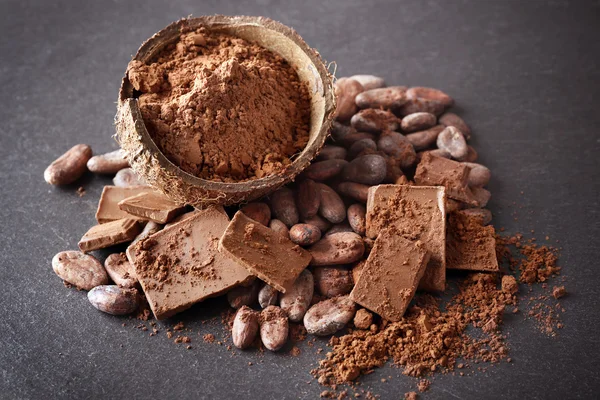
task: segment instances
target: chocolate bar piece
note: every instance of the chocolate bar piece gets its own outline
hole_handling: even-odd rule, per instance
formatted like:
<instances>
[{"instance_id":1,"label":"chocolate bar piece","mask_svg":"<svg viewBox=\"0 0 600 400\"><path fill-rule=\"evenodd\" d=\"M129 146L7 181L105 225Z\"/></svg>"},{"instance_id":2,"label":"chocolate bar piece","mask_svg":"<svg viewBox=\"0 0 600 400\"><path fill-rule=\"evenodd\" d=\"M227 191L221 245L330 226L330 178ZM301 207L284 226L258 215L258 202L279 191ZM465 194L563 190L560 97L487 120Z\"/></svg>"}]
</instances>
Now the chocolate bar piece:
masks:
<instances>
[{"instance_id":1,"label":"chocolate bar piece","mask_svg":"<svg viewBox=\"0 0 600 400\"><path fill-rule=\"evenodd\" d=\"M87 252L112 246L118 244L132 241L141 231L140 221L128 218L117 220L102 224L96 225L88 230L78 243L79 247L83 252Z\"/></svg>"},{"instance_id":2,"label":"chocolate bar piece","mask_svg":"<svg viewBox=\"0 0 600 400\"><path fill-rule=\"evenodd\" d=\"M446 189L446 196L469 204L477 206L478 204L474 198L468 185L468 177L470 168L458 162L444 158L431 155L430 153L425 153L417 167L414 180L417 185L426 186L444 186Z\"/></svg>"},{"instance_id":3,"label":"chocolate bar piece","mask_svg":"<svg viewBox=\"0 0 600 400\"><path fill-rule=\"evenodd\" d=\"M355 302L389 320L395 322L400 320L403 316L416 291L418 284L424 273L429 259L429 254L421 241L415 241L407 239L390 228L381 232L377 238L374 246L363 268L358 281L350 294L350 298Z\"/></svg>"},{"instance_id":4,"label":"chocolate bar piece","mask_svg":"<svg viewBox=\"0 0 600 400\"><path fill-rule=\"evenodd\" d=\"M367 236L375 239L380 232L387 227L394 227L399 235L411 240L420 240L425 248L430 254L430 259L424 275L419 284L419 289L430 291L445 291L446 271L446 225L445 202L445 188L441 186L378 185L370 188L368 193L366 222Z\"/></svg>"},{"instance_id":5,"label":"chocolate bar piece","mask_svg":"<svg viewBox=\"0 0 600 400\"><path fill-rule=\"evenodd\" d=\"M218 241L230 222L227 216L213 208L196 212L194 216L168 228L162 230L138 242L129 253L139 281L154 314L158 320L167 318L190 307L194 304L208 298L222 294L235 286L246 282L253 278L244 267L228 255L218 251Z\"/></svg>"},{"instance_id":6,"label":"chocolate bar piece","mask_svg":"<svg viewBox=\"0 0 600 400\"><path fill-rule=\"evenodd\" d=\"M170 221L185 210L185 206L177 203L173 201L165 195L157 191L148 191L127 198L117 203L120 209L132 215L159 223L164 224Z\"/></svg>"},{"instance_id":7,"label":"chocolate bar piece","mask_svg":"<svg viewBox=\"0 0 600 400\"><path fill-rule=\"evenodd\" d=\"M490 271L495 272L499 270L495 247L495 231L494 227L490 225L484 227L482 219L459 212L454 212L449 215L448 221L447 244L447 253L446 264L448 269L455 269L477 271Z\"/></svg>"},{"instance_id":8,"label":"chocolate bar piece","mask_svg":"<svg viewBox=\"0 0 600 400\"><path fill-rule=\"evenodd\" d=\"M120 209L118 203L127 198L146 192L154 191L154 189L148 186L135 186L127 187L105 186L101 196L96 214L96 219L100 224L125 218L137 219L141 219L140 217L134 216Z\"/></svg>"},{"instance_id":9,"label":"chocolate bar piece","mask_svg":"<svg viewBox=\"0 0 600 400\"><path fill-rule=\"evenodd\" d=\"M247 270L278 290L284 293L291 287L298 276L304 270L311 260L311 254L282 235L251 219L242 212L238 211L227 228L219 243L219 248L222 252L227 253L236 258Z\"/></svg>"}]
</instances>

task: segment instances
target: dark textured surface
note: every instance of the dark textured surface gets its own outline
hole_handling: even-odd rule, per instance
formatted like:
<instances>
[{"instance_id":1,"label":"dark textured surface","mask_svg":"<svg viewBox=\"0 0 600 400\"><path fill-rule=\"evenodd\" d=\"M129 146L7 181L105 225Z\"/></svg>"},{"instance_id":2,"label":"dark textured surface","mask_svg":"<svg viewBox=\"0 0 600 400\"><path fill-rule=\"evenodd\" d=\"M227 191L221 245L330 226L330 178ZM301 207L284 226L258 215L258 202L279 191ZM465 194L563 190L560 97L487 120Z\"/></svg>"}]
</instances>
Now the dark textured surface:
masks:
<instances>
[{"instance_id":1,"label":"dark textured surface","mask_svg":"<svg viewBox=\"0 0 600 400\"><path fill-rule=\"evenodd\" d=\"M0 308L3 313L0 328L0 399L42 398L316 398L322 389L308 375L322 357L304 343L301 356L253 353L232 356L222 345L202 343L201 335L208 332L224 335L219 323L200 324L199 320L219 314L207 309L223 303L214 300L181 316L192 329L192 351L173 343L161 332L156 338L133 328L135 321L104 315L92 308L83 292L65 288L51 270L50 261L55 252L71 248L94 221L94 212L102 186L111 180L89 176L83 182L88 194L79 199L74 188L53 188L43 182L44 167L74 143L87 142L98 153L113 149L113 116L121 74L140 43L170 22L184 16L220 13L266 15L293 27L328 60L338 61L338 76L359 73L379 74L391 83L439 87L456 98L458 111L472 127L480 160L493 171L491 208L497 224L510 232L535 230L537 236L560 240L569 297L565 299L565 327L555 339L541 335L530 321L515 320L506 326L514 363L499 365L469 377L436 376L426 398L596 398L599 384L598 283L600 166L599 101L600 8L598 2L476 1L426 1L392 2L376 1L288 2L263 0L252 6L232 1L42 1L4 0L0 2L0 233L2 240L0 260ZM399 369L386 367L361 380L383 398L397 399L415 387L415 380L401 376Z\"/></svg>"}]
</instances>

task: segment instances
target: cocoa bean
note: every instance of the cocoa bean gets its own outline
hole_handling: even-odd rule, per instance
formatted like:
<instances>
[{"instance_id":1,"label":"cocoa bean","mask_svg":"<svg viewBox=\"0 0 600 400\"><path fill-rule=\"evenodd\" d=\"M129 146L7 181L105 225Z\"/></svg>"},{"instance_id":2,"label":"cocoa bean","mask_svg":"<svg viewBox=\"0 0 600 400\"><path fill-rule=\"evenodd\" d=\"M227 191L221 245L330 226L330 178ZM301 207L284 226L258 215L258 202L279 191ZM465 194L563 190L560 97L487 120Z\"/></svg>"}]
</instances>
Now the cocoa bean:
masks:
<instances>
[{"instance_id":1,"label":"cocoa bean","mask_svg":"<svg viewBox=\"0 0 600 400\"><path fill-rule=\"evenodd\" d=\"M464 121L464 120L457 115L451 112L447 112L440 116L439 123L447 127L450 126L456 127L460 131L462 132L466 139L470 139L471 135L471 130L468 125Z\"/></svg>"},{"instance_id":2,"label":"cocoa bean","mask_svg":"<svg viewBox=\"0 0 600 400\"><path fill-rule=\"evenodd\" d=\"M140 234L137 235L133 241L129 244L128 248L136 244L140 241L164 228L162 227L164 226L153 221L148 221L144 227ZM179 218L184 216L192 213L187 213L176 217ZM175 224L175 220L171 220L171 224ZM189 218L192 215L188 215ZM165 227L169 225L168 223Z\"/></svg>"},{"instance_id":3,"label":"cocoa bean","mask_svg":"<svg viewBox=\"0 0 600 400\"><path fill-rule=\"evenodd\" d=\"M382 182L386 176L386 161L382 156L374 154L357 157L351 161L344 169L342 173L342 180L349 181L369 185L376 185Z\"/></svg>"},{"instance_id":4,"label":"cocoa bean","mask_svg":"<svg viewBox=\"0 0 600 400\"><path fill-rule=\"evenodd\" d=\"M477 203L477 207L482 208L486 206L489 201L491 197L491 193L487 190L483 188L479 187L471 187L470 189L472 193L472 197Z\"/></svg>"},{"instance_id":5,"label":"cocoa bean","mask_svg":"<svg viewBox=\"0 0 600 400\"><path fill-rule=\"evenodd\" d=\"M74 146L49 165L44 172L44 178L47 183L54 185L67 185L79 179L86 171L86 164L92 156L92 150L89 145L79 144Z\"/></svg>"},{"instance_id":6,"label":"cocoa bean","mask_svg":"<svg viewBox=\"0 0 600 400\"><path fill-rule=\"evenodd\" d=\"M418 112L428 112L438 116L442 114L446 108L453 105L453 99L443 92L436 89L421 87L414 87L407 90L407 101L398 112L404 116Z\"/></svg>"},{"instance_id":7,"label":"cocoa bean","mask_svg":"<svg viewBox=\"0 0 600 400\"><path fill-rule=\"evenodd\" d=\"M87 162L87 167L91 172L99 174L115 174L120 170L129 167L129 162L124 158L125 154L122 148L108 153L91 157Z\"/></svg>"},{"instance_id":8,"label":"cocoa bean","mask_svg":"<svg viewBox=\"0 0 600 400\"><path fill-rule=\"evenodd\" d=\"M332 188L322 183L317 183L320 193L320 197L319 214L332 223L338 223L344 220L346 216L346 209L342 199L340 197Z\"/></svg>"},{"instance_id":9,"label":"cocoa bean","mask_svg":"<svg viewBox=\"0 0 600 400\"><path fill-rule=\"evenodd\" d=\"M386 86L385 82L383 78L372 75L361 74L359 75L355 75L350 77L350 79L353 79L359 82L363 87L366 90L381 88Z\"/></svg>"},{"instance_id":10,"label":"cocoa bean","mask_svg":"<svg viewBox=\"0 0 600 400\"><path fill-rule=\"evenodd\" d=\"M308 333L320 336L330 335L342 329L351 321L355 314L356 308L355 304L346 296L340 296L317 303L308 310L304 317L304 324Z\"/></svg>"},{"instance_id":11,"label":"cocoa bean","mask_svg":"<svg viewBox=\"0 0 600 400\"><path fill-rule=\"evenodd\" d=\"M263 345L269 350L276 351L283 347L287 341L288 338L289 326L288 318L285 312L280 308L276 306L269 306L260 313L260 335Z\"/></svg>"},{"instance_id":12,"label":"cocoa bean","mask_svg":"<svg viewBox=\"0 0 600 400\"><path fill-rule=\"evenodd\" d=\"M467 145L465 139L463 135L456 127L451 126L445 128L438 136L436 141L438 149L444 150L450 153L451 157L457 160L463 160L466 158L468 151Z\"/></svg>"},{"instance_id":13,"label":"cocoa bean","mask_svg":"<svg viewBox=\"0 0 600 400\"><path fill-rule=\"evenodd\" d=\"M296 202L299 214L302 219L316 215L318 211L320 203L320 191L316 183L310 179L305 179L298 184L296 192Z\"/></svg>"},{"instance_id":14,"label":"cocoa bean","mask_svg":"<svg viewBox=\"0 0 600 400\"><path fill-rule=\"evenodd\" d=\"M342 232L323 237L319 242L308 248L313 257L311 264L315 266L326 265L333 265L348 264L360 260L364 253L364 243L361 237L355 233L347 232Z\"/></svg>"},{"instance_id":15,"label":"cocoa bean","mask_svg":"<svg viewBox=\"0 0 600 400\"><path fill-rule=\"evenodd\" d=\"M313 274L315 282L315 286L322 296L330 298L346 294L350 292L354 285L350 271L346 267L340 266L326 266L322 267L315 267L313 270Z\"/></svg>"},{"instance_id":16,"label":"cocoa bean","mask_svg":"<svg viewBox=\"0 0 600 400\"><path fill-rule=\"evenodd\" d=\"M334 85L334 89L337 96L337 105L335 113L335 118L339 121L347 121L357 112L358 108L355 103L355 99L358 94L364 91L363 87L357 80L346 78L339 78Z\"/></svg>"},{"instance_id":17,"label":"cocoa bean","mask_svg":"<svg viewBox=\"0 0 600 400\"><path fill-rule=\"evenodd\" d=\"M478 158L478 154L476 150L471 146L468 146L468 152L466 156L463 161L468 162L476 162Z\"/></svg>"},{"instance_id":18,"label":"cocoa bean","mask_svg":"<svg viewBox=\"0 0 600 400\"><path fill-rule=\"evenodd\" d=\"M237 309L245 305L250 306L256 303L258 299L258 293L260 289L260 281L255 280L248 286L237 286L227 292L227 300L232 308Z\"/></svg>"},{"instance_id":19,"label":"cocoa bean","mask_svg":"<svg viewBox=\"0 0 600 400\"><path fill-rule=\"evenodd\" d=\"M259 292L258 296L258 300L260 305L263 309L271 305L277 305L279 293L276 289L266 283Z\"/></svg>"},{"instance_id":20,"label":"cocoa bean","mask_svg":"<svg viewBox=\"0 0 600 400\"><path fill-rule=\"evenodd\" d=\"M135 269L128 260L125 253L114 253L107 257L104 264L105 269L112 280L118 286L127 288L136 286L137 282L135 271Z\"/></svg>"},{"instance_id":21,"label":"cocoa bean","mask_svg":"<svg viewBox=\"0 0 600 400\"><path fill-rule=\"evenodd\" d=\"M436 125L437 119L435 115L430 113L424 112L419 112L417 113L409 114L402 119L400 127L402 131L408 133L412 132L425 130L430 128Z\"/></svg>"},{"instance_id":22,"label":"cocoa bean","mask_svg":"<svg viewBox=\"0 0 600 400\"><path fill-rule=\"evenodd\" d=\"M280 296L280 307L287 313L289 320L296 322L300 322L310 305L314 290L314 281L312 273L308 270L305 269L299 276L294 283L291 288Z\"/></svg>"},{"instance_id":23,"label":"cocoa bean","mask_svg":"<svg viewBox=\"0 0 600 400\"><path fill-rule=\"evenodd\" d=\"M355 99L356 105L360 108L373 108L396 109L403 105L407 100L407 88L404 86L394 86L390 87L367 90L357 95Z\"/></svg>"},{"instance_id":24,"label":"cocoa bean","mask_svg":"<svg viewBox=\"0 0 600 400\"><path fill-rule=\"evenodd\" d=\"M426 130L413 133L406 135L406 139L413 145L414 149L418 151L426 149L430 147L435 143L440 132L445 129L443 125L438 125Z\"/></svg>"},{"instance_id":25,"label":"cocoa bean","mask_svg":"<svg viewBox=\"0 0 600 400\"><path fill-rule=\"evenodd\" d=\"M342 142L347 135L354 133L356 133L356 130L350 126L341 123L333 120L331 130L331 139L335 142Z\"/></svg>"},{"instance_id":26,"label":"cocoa bean","mask_svg":"<svg viewBox=\"0 0 600 400\"><path fill-rule=\"evenodd\" d=\"M343 147L332 145L325 145L321 150L316 159L318 161L323 161L333 159L345 159L347 155L347 150Z\"/></svg>"},{"instance_id":27,"label":"cocoa bean","mask_svg":"<svg viewBox=\"0 0 600 400\"><path fill-rule=\"evenodd\" d=\"M266 203L260 202L252 202L244 205L239 208L245 215L254 220L260 223L265 226L268 226L271 219L271 211L269 207Z\"/></svg>"},{"instance_id":28,"label":"cocoa bean","mask_svg":"<svg viewBox=\"0 0 600 400\"><path fill-rule=\"evenodd\" d=\"M240 349L245 349L251 346L257 336L259 327L259 317L257 312L246 306L242 306L237 312L234 319L232 329L232 339L234 346Z\"/></svg>"},{"instance_id":29,"label":"cocoa bean","mask_svg":"<svg viewBox=\"0 0 600 400\"><path fill-rule=\"evenodd\" d=\"M64 251L55 255L52 260L52 266L55 273L63 280L83 290L90 290L97 286L109 284L109 278L102 264L93 256L76 251Z\"/></svg>"},{"instance_id":30,"label":"cocoa bean","mask_svg":"<svg viewBox=\"0 0 600 400\"><path fill-rule=\"evenodd\" d=\"M424 154L429 153L434 156L450 159L451 159L451 155L447 151L440 149L432 149L434 150L430 150L422 151L417 153L417 157L419 161L421 160Z\"/></svg>"},{"instance_id":31,"label":"cocoa bean","mask_svg":"<svg viewBox=\"0 0 600 400\"><path fill-rule=\"evenodd\" d=\"M365 203L367 202L368 192L369 186L358 183L352 182L341 182L336 187L338 193L351 198L352 199Z\"/></svg>"},{"instance_id":32,"label":"cocoa bean","mask_svg":"<svg viewBox=\"0 0 600 400\"><path fill-rule=\"evenodd\" d=\"M289 230L287 226L284 223L277 219L272 219L269 224L269 227L283 236L287 238L289 238Z\"/></svg>"},{"instance_id":33,"label":"cocoa bean","mask_svg":"<svg viewBox=\"0 0 600 400\"><path fill-rule=\"evenodd\" d=\"M368 154L372 154L377 150L377 146L374 140L369 138L365 138L357 141L352 144L349 149L348 154L349 159L353 159L358 156Z\"/></svg>"},{"instance_id":34,"label":"cocoa bean","mask_svg":"<svg viewBox=\"0 0 600 400\"><path fill-rule=\"evenodd\" d=\"M385 132L380 137L377 143L378 148L386 154L398 160L399 165L402 169L409 168L415 164L417 160L415 149L405 136L397 132Z\"/></svg>"},{"instance_id":35,"label":"cocoa bean","mask_svg":"<svg viewBox=\"0 0 600 400\"><path fill-rule=\"evenodd\" d=\"M340 159L330 159L332 160L318 161L313 163L307 167L304 171L302 175L306 178L311 179L317 181L325 181L333 178L339 174L348 163L348 161Z\"/></svg>"},{"instance_id":36,"label":"cocoa bean","mask_svg":"<svg viewBox=\"0 0 600 400\"><path fill-rule=\"evenodd\" d=\"M137 289L131 288L122 288L115 285L103 285L92 288L87 295L90 302L94 307L103 312L114 315L125 315L133 313L138 309L139 303L139 297Z\"/></svg>"},{"instance_id":37,"label":"cocoa bean","mask_svg":"<svg viewBox=\"0 0 600 400\"><path fill-rule=\"evenodd\" d=\"M246 216L260 223L265 226L268 226L271 219L271 211L269 207L266 203L260 202L251 202L241 206L240 209Z\"/></svg>"},{"instance_id":38,"label":"cocoa bean","mask_svg":"<svg viewBox=\"0 0 600 400\"><path fill-rule=\"evenodd\" d=\"M321 236L321 232L319 228L313 225L301 223L295 225L290 229L289 234L290 239L292 242L301 246L305 246L313 244L320 240Z\"/></svg>"},{"instance_id":39,"label":"cocoa bean","mask_svg":"<svg viewBox=\"0 0 600 400\"><path fill-rule=\"evenodd\" d=\"M488 168L483 165L476 163L466 162L461 163L470 168L468 179L468 185L472 187L481 187L486 186L489 182L491 178L491 172Z\"/></svg>"},{"instance_id":40,"label":"cocoa bean","mask_svg":"<svg viewBox=\"0 0 600 400\"><path fill-rule=\"evenodd\" d=\"M366 263L366 260L364 260L357 262L352 268L351 273L353 280L355 284L357 283L359 279L363 269Z\"/></svg>"},{"instance_id":41,"label":"cocoa bean","mask_svg":"<svg viewBox=\"0 0 600 400\"><path fill-rule=\"evenodd\" d=\"M398 158L387 156L383 157L386 159L386 176L383 181L386 183L395 183L402 177L404 177L404 174L401 168L402 163Z\"/></svg>"},{"instance_id":42,"label":"cocoa bean","mask_svg":"<svg viewBox=\"0 0 600 400\"><path fill-rule=\"evenodd\" d=\"M363 139L368 139L375 140L375 135L365 132L353 132L355 133L351 133L344 137L344 138L339 144L348 148L349 148L356 142Z\"/></svg>"},{"instance_id":43,"label":"cocoa bean","mask_svg":"<svg viewBox=\"0 0 600 400\"><path fill-rule=\"evenodd\" d=\"M123 187L138 186L146 185L146 182L141 178L130 168L124 168L117 172L114 178L113 177L113 182L115 186Z\"/></svg>"},{"instance_id":44,"label":"cocoa bean","mask_svg":"<svg viewBox=\"0 0 600 400\"><path fill-rule=\"evenodd\" d=\"M378 109L364 109L352 116L351 121L351 125L358 131L362 131L372 133L379 133L385 130L395 131L399 125L397 117L392 113L390 111Z\"/></svg>"},{"instance_id":45,"label":"cocoa bean","mask_svg":"<svg viewBox=\"0 0 600 400\"><path fill-rule=\"evenodd\" d=\"M286 226L290 227L299 222L299 216L292 190L286 187L283 187L274 192L271 196L271 209L276 218L283 222Z\"/></svg>"},{"instance_id":46,"label":"cocoa bean","mask_svg":"<svg viewBox=\"0 0 600 400\"><path fill-rule=\"evenodd\" d=\"M355 203L348 207L347 214L348 221L354 232L362 236L366 235L365 234L366 228L366 209L364 205Z\"/></svg>"},{"instance_id":47,"label":"cocoa bean","mask_svg":"<svg viewBox=\"0 0 600 400\"><path fill-rule=\"evenodd\" d=\"M325 236L330 236L330 235L342 232L354 232L352 228L348 222L347 221L343 221L343 222L336 224L333 225L325 234Z\"/></svg>"},{"instance_id":48,"label":"cocoa bean","mask_svg":"<svg viewBox=\"0 0 600 400\"><path fill-rule=\"evenodd\" d=\"M307 218L304 219L303 222L317 227L319 228L321 232L325 232L331 227L331 223L325 219L318 215L314 215L314 216Z\"/></svg>"},{"instance_id":49,"label":"cocoa bean","mask_svg":"<svg viewBox=\"0 0 600 400\"><path fill-rule=\"evenodd\" d=\"M441 104L445 107L450 107L454 104L454 100L450 96L438 89L431 88L425 87L413 87L407 90L407 97L410 99L424 99L437 102Z\"/></svg>"}]
</instances>

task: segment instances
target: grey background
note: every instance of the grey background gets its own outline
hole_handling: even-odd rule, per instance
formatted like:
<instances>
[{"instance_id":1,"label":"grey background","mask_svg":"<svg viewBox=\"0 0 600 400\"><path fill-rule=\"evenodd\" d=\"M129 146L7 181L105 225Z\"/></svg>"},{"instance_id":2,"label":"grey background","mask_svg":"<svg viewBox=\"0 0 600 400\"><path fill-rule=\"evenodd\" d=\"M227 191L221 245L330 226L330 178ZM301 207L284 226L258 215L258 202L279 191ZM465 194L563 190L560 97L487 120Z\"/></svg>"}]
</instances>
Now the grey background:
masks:
<instances>
[{"instance_id":1,"label":"grey background","mask_svg":"<svg viewBox=\"0 0 600 400\"><path fill-rule=\"evenodd\" d=\"M53 188L43 182L43 169L69 146L82 142L90 144L97 154L116 147L111 139L118 87L128 61L141 42L172 21L191 14L243 14L268 16L294 27L327 61L337 61L337 76L368 72L385 77L389 83L438 87L455 97L458 111L472 127L480 161L493 170L491 207L497 224L510 232L534 230L539 238L549 235L564 247L561 259L569 295L565 300L564 328L556 339L539 334L532 322L515 319L506 325L513 364L502 364L470 377L436 375L425 399L467 398L597 398L599 378L598 253L599 248L600 130L599 94L600 12L599 2L477 1L260 1L254 4L231 1L45 1L1 0L0 5L0 305L0 397L9 399L70 398L316 398L322 389L308 375L322 357L304 343L301 356L250 353L233 356L222 346L203 343L200 335L210 332L222 336L219 322L202 324L198 321L218 315L222 302L214 301L196 307L180 317L192 328L193 351L167 341L163 331L156 338L132 328L135 322L102 314L91 307L84 293L65 288L51 270L50 260L57 251L74 248L81 235L94 223L94 212L105 178L87 176L83 182L88 194L79 199L73 188ZM402 376L397 368L385 367L360 380L383 398L397 399L415 387L416 380ZM380 378L394 377L382 384Z\"/></svg>"}]
</instances>

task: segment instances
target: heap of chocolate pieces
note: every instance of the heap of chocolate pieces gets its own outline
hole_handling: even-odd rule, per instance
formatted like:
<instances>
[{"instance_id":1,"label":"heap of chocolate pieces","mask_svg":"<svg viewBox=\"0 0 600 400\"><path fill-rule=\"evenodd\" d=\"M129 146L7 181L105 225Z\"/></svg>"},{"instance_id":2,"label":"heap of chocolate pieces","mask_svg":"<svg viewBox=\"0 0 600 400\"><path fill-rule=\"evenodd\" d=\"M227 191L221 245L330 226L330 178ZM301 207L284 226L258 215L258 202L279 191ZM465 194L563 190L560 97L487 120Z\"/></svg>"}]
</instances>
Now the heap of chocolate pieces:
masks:
<instances>
[{"instance_id":1,"label":"heap of chocolate pieces","mask_svg":"<svg viewBox=\"0 0 600 400\"><path fill-rule=\"evenodd\" d=\"M376 316L391 321L400 321L417 290L438 293L446 289L446 270L499 271L495 251L495 235L490 212L484 208L491 195L484 187L491 177L488 168L476 163L478 153L467 144L472 132L461 118L447 111L454 101L440 90L421 87L385 86L383 79L365 74L337 80L338 107L330 138L316 159L294 182L272 194L268 198L225 210L220 206L199 211L176 203L138 179L128 167L116 173L115 186L105 186L96 215L98 223L85 234L78 245L83 253L129 242L126 252L109 256L103 268L92 256L76 252L60 252L52 262L56 273L67 282L90 291L91 303L102 311L119 314L135 311L136 288L141 289L156 319L168 318L205 299L225 294L230 305L238 310L233 326L233 343L240 348L259 344L258 336L266 348L277 351L287 342L290 321L303 323L309 333L328 336L353 322L356 329L368 329Z\"/></svg>"}]
</instances>

